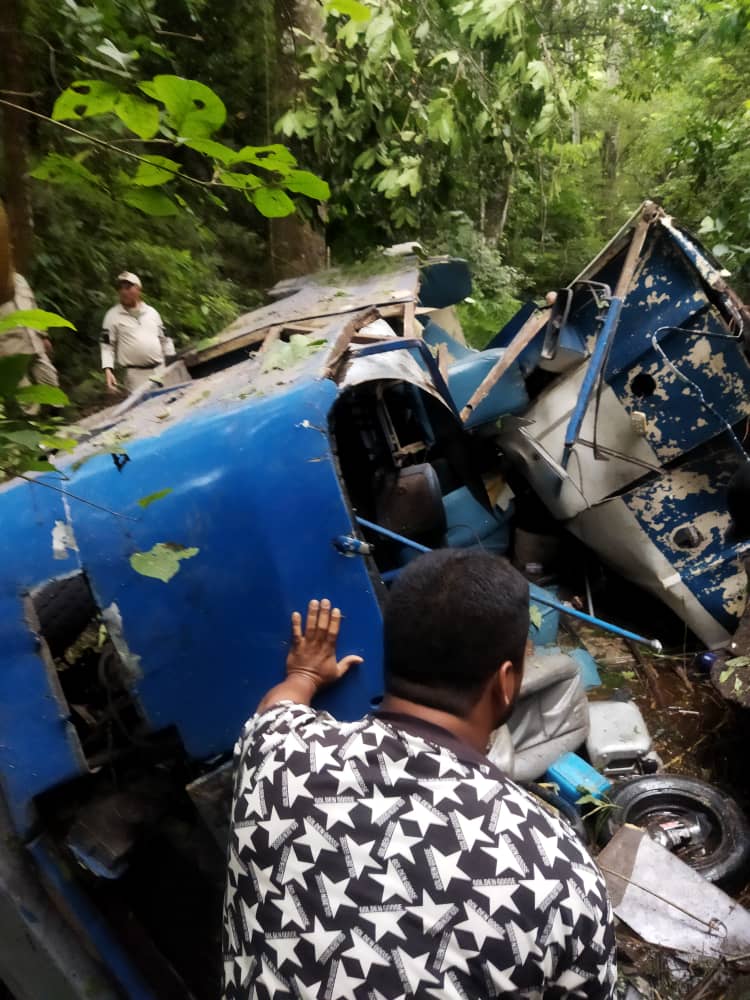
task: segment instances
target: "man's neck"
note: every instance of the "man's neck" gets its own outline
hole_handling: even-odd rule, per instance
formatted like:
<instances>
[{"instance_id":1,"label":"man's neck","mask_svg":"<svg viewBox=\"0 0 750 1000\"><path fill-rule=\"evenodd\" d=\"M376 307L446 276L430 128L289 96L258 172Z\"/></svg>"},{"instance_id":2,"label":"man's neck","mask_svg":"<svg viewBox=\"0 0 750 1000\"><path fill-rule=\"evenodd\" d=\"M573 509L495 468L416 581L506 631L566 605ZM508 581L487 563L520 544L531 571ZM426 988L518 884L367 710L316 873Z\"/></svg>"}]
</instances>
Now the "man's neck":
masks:
<instances>
[{"instance_id":1,"label":"man's neck","mask_svg":"<svg viewBox=\"0 0 750 1000\"><path fill-rule=\"evenodd\" d=\"M471 715L465 718L387 693L379 707L379 711L407 715L443 728L457 738L482 753L486 751L492 729Z\"/></svg>"}]
</instances>

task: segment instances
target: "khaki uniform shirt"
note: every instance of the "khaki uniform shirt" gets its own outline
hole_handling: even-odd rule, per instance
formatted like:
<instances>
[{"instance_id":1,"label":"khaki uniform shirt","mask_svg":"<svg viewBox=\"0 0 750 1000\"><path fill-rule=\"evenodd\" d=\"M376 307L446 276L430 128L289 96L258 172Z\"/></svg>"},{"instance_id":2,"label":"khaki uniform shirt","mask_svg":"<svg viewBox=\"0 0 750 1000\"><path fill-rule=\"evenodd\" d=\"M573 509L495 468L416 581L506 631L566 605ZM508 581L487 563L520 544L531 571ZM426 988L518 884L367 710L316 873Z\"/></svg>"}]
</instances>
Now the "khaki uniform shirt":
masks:
<instances>
[{"instance_id":1,"label":"khaki uniform shirt","mask_svg":"<svg viewBox=\"0 0 750 1000\"><path fill-rule=\"evenodd\" d=\"M31 354L46 358L46 352L43 339L39 332L25 327L20 327L0 335L0 356L4 357L19 354ZM13 299L0 305L0 319L18 310L28 310L38 308L32 291L27 281L17 272L14 276L15 287Z\"/></svg>"},{"instance_id":2,"label":"khaki uniform shirt","mask_svg":"<svg viewBox=\"0 0 750 1000\"><path fill-rule=\"evenodd\" d=\"M127 309L119 303L109 309L104 318L101 337L101 356L102 368L113 368L117 366L125 368L153 368L164 363L165 357L174 354L173 342L165 334L161 317L157 310L144 302L134 309Z\"/></svg>"}]
</instances>

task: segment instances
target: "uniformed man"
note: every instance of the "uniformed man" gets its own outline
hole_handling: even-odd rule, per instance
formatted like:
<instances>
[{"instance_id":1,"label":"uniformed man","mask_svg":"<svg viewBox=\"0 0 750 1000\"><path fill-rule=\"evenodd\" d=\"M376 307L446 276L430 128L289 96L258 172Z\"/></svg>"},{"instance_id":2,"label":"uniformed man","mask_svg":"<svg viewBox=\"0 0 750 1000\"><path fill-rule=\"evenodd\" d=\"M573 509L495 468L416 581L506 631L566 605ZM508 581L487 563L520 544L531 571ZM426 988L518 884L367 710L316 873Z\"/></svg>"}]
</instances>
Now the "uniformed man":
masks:
<instances>
[{"instance_id":1,"label":"uniformed man","mask_svg":"<svg viewBox=\"0 0 750 1000\"><path fill-rule=\"evenodd\" d=\"M173 342L165 333L161 316L156 309L142 301L142 284L138 275L124 270L115 280L120 302L108 310L103 321L101 340L101 359L108 390L115 393L119 387L115 375L115 366L123 370L125 387L128 392L132 393L150 381L159 383L166 363L175 353Z\"/></svg>"},{"instance_id":2,"label":"uniformed man","mask_svg":"<svg viewBox=\"0 0 750 1000\"><path fill-rule=\"evenodd\" d=\"M0 356L25 354L33 357L28 370L28 377L23 380L21 384L28 384L29 379L32 383L59 386L58 373L51 359L52 347L50 340L46 335L28 327L20 326L3 334L0 338ZM11 272L12 284L8 290L12 296L5 301L0 302L0 319L20 310L31 310L37 307L34 295L26 279L16 272Z\"/></svg>"}]
</instances>

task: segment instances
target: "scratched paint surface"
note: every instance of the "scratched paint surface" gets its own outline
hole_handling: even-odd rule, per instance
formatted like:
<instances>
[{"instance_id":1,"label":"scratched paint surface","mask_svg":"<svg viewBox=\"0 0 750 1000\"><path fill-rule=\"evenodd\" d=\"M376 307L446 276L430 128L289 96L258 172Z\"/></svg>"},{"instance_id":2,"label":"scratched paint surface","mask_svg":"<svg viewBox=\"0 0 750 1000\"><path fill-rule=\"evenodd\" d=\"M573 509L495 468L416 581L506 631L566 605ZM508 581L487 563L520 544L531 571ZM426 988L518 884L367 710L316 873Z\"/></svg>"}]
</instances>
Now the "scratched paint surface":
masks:
<instances>
[{"instance_id":1,"label":"scratched paint surface","mask_svg":"<svg viewBox=\"0 0 750 1000\"><path fill-rule=\"evenodd\" d=\"M732 425L750 414L750 368L739 341L728 339L729 329L716 308L710 303L695 267L688 262L667 231L656 225L651 231L635 273L634 287L626 297L613 347L605 371L605 378L629 413L641 412L645 417L645 437L661 461L670 462L723 432L723 425L703 402L697 389L686 383L652 346L651 337L655 334L664 352L678 370L699 388L708 404ZM594 304L590 293L585 289L578 293L571 320L579 330L586 330L589 349L594 345ZM624 260L624 251L594 276L614 287Z\"/></svg>"},{"instance_id":2,"label":"scratched paint surface","mask_svg":"<svg viewBox=\"0 0 750 1000\"><path fill-rule=\"evenodd\" d=\"M735 450L708 446L687 462L626 494L623 498L652 542L664 555L707 611L730 631L734 631L745 606L747 579L739 556L746 546L731 535L731 520L726 503L727 487L738 461ZM695 547L685 548L678 545L674 535L682 528L694 528L700 533L700 539Z\"/></svg>"}]
</instances>

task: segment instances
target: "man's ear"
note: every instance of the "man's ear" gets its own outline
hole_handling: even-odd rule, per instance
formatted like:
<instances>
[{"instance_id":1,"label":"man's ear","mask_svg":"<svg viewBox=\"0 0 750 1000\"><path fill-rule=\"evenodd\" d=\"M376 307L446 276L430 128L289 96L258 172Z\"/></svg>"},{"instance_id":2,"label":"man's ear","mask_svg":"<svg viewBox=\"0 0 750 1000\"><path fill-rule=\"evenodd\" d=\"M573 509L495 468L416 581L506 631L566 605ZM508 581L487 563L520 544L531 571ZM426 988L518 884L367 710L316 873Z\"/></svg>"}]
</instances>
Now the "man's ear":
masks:
<instances>
[{"instance_id":1,"label":"man's ear","mask_svg":"<svg viewBox=\"0 0 750 1000\"><path fill-rule=\"evenodd\" d=\"M498 708L503 715L509 715L517 696L519 687L518 673L510 660L506 660L499 667L495 676L495 685Z\"/></svg>"}]
</instances>

